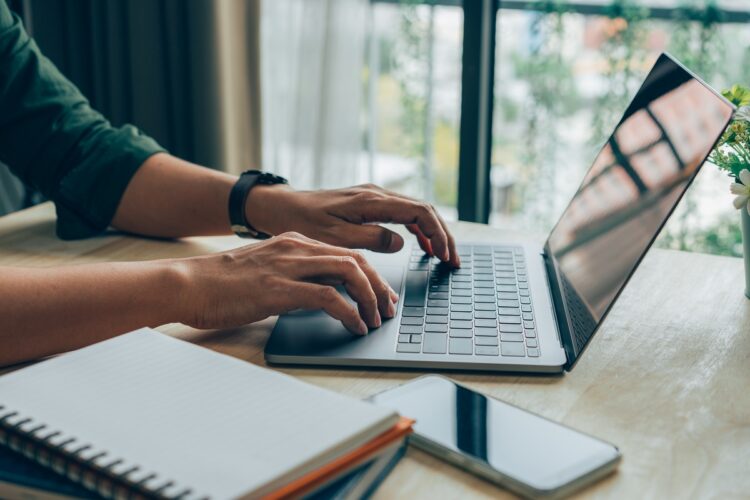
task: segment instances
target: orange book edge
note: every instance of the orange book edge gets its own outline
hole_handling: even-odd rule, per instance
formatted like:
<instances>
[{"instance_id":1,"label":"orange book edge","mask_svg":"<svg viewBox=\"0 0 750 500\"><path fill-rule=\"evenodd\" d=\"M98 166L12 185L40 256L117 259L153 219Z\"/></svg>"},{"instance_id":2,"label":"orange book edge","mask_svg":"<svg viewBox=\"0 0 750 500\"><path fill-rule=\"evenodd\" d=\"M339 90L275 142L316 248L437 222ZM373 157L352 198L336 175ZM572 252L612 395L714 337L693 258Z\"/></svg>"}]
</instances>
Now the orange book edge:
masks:
<instances>
[{"instance_id":1,"label":"orange book edge","mask_svg":"<svg viewBox=\"0 0 750 500\"><path fill-rule=\"evenodd\" d=\"M403 417L390 429L358 448L291 482L263 498L267 500L278 500L298 497L316 488L335 476L364 462L382 448L411 433L414 420Z\"/></svg>"}]
</instances>

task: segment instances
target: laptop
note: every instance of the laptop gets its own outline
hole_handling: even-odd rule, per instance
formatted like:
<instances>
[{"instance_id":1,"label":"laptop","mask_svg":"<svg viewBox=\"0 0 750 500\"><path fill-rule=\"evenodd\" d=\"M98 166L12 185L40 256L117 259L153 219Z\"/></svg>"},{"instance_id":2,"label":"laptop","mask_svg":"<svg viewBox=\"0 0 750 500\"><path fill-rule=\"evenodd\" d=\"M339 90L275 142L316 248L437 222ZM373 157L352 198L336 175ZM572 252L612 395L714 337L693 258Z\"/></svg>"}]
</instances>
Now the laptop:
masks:
<instances>
[{"instance_id":1,"label":"laptop","mask_svg":"<svg viewBox=\"0 0 750 500\"><path fill-rule=\"evenodd\" d=\"M462 268L451 270L414 247L389 255L366 254L401 297L396 317L362 337L351 335L341 324L319 311L296 311L280 317L266 345L265 356L268 363L340 366L364 366L544 373L570 371L575 365L732 118L736 108L668 54L659 57L543 245L504 240L501 236L493 243L458 242Z\"/></svg>"}]
</instances>

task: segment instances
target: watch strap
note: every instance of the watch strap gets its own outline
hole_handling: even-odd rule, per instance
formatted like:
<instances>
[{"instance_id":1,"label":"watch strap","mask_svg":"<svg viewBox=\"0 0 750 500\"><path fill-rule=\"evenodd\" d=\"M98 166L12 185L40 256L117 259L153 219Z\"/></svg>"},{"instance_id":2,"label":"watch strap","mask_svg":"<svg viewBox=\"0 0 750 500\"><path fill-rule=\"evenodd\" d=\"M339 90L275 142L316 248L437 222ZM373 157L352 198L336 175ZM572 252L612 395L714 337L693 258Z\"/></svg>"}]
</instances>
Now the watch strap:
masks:
<instances>
[{"instance_id":1,"label":"watch strap","mask_svg":"<svg viewBox=\"0 0 750 500\"><path fill-rule=\"evenodd\" d=\"M242 173L230 192L228 207L230 223L233 231L239 236L245 238L267 239L271 236L257 230L249 223L246 217L245 205L248 197L253 187L259 184L267 185L280 184L286 184L287 180L282 177L269 173L256 170L249 170Z\"/></svg>"}]
</instances>

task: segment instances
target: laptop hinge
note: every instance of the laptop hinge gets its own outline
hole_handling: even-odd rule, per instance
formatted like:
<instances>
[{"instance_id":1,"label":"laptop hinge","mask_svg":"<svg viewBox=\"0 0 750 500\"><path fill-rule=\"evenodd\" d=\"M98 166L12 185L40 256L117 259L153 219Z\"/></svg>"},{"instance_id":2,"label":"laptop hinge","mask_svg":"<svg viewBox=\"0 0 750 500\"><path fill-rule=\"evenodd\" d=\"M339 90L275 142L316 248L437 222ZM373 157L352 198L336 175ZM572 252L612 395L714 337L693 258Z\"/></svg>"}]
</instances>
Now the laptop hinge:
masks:
<instances>
[{"instance_id":1,"label":"laptop hinge","mask_svg":"<svg viewBox=\"0 0 750 500\"><path fill-rule=\"evenodd\" d=\"M542 254L549 286L549 292L551 297L557 325L558 336L565 353L567 362L564 369L568 370L572 366L577 356L571 334L557 273L552 262L548 255L548 250L546 246Z\"/></svg>"}]
</instances>

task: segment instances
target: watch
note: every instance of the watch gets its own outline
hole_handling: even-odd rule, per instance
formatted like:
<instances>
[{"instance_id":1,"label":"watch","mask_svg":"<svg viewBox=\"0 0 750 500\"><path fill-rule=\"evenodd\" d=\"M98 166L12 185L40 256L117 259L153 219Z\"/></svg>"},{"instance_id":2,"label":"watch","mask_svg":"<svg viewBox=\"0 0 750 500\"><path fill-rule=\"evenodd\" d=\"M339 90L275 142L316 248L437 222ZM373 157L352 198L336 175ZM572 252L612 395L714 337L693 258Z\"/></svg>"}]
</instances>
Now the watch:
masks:
<instances>
[{"instance_id":1,"label":"watch","mask_svg":"<svg viewBox=\"0 0 750 500\"><path fill-rule=\"evenodd\" d=\"M230 192L229 201L229 217L232 231L240 237L245 238L268 239L270 235L258 231L247 221L245 207L248 196L253 187L259 184L264 185L288 184L288 180L283 177L270 173L257 170L248 170L242 173Z\"/></svg>"}]
</instances>

